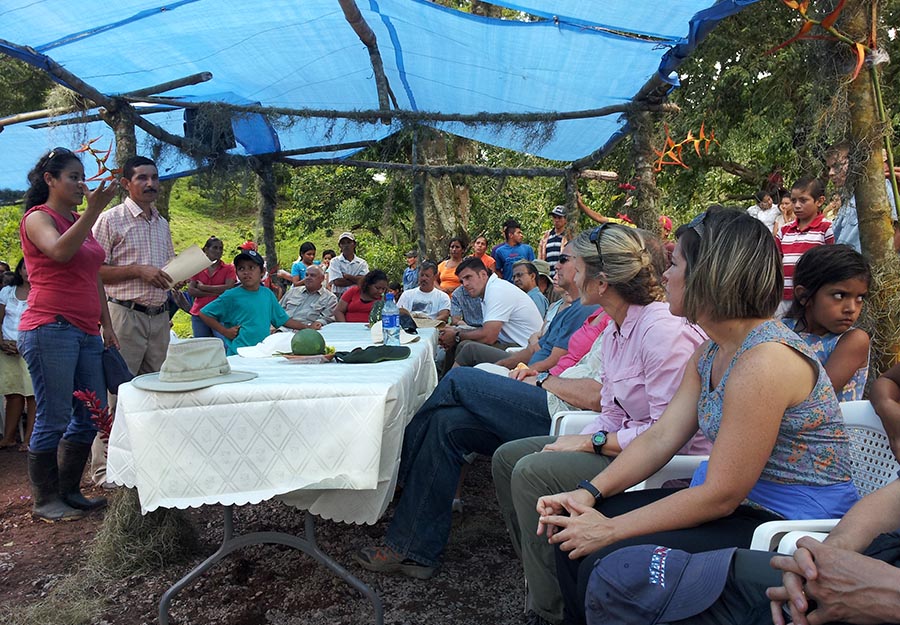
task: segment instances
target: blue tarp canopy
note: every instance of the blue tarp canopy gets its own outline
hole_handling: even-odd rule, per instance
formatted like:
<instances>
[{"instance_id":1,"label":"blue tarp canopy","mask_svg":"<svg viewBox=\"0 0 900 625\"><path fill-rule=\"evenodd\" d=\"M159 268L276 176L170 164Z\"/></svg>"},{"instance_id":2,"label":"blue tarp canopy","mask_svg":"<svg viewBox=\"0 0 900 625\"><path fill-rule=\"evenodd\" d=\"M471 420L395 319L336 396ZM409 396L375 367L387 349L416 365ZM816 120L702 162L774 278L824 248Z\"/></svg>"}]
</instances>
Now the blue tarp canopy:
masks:
<instances>
[{"instance_id":1,"label":"blue tarp canopy","mask_svg":"<svg viewBox=\"0 0 900 625\"><path fill-rule=\"evenodd\" d=\"M172 90L162 95L183 101L342 111L375 110L379 105L369 52L348 23L337 0L120 0L112 4L106 0L4 0L0 8L0 51L44 68L49 58L106 96L125 94L201 72L211 72L211 81ZM387 79L401 110L466 114L580 111L628 103L655 74L675 84L674 68L718 21L757 0L500 0L492 2L539 18L528 21L488 19L448 9L424 0L356 0L361 14L376 35ZM360 148L334 149L341 144L380 140L402 129L401 123L361 122L332 119L243 115L234 121L235 154L269 154L302 149L312 150L296 159L345 158ZM538 141L514 126L430 122L431 126L479 141L564 162L574 161L616 141L626 124L620 115L556 122L551 138ZM0 188L24 188L24 175L42 152L56 145L76 147L89 138L102 137L97 146L107 147L113 134L103 122L55 124L56 119L8 125L0 135ZM184 135L184 109L146 106L146 118L176 135ZM191 172L198 163L169 149L159 158L161 173L169 177ZM149 137L138 130L138 151L148 153Z\"/></svg>"}]
</instances>

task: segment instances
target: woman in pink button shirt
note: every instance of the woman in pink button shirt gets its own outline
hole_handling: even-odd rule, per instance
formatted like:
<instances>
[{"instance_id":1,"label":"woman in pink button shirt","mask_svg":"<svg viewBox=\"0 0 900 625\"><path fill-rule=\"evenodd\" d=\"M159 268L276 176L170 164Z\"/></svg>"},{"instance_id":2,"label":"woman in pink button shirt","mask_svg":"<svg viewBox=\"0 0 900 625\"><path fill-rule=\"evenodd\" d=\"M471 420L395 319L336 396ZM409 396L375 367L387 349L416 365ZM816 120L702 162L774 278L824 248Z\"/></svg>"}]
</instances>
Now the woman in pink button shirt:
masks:
<instances>
[{"instance_id":1,"label":"woman in pink button shirt","mask_svg":"<svg viewBox=\"0 0 900 625\"><path fill-rule=\"evenodd\" d=\"M581 435L555 437L545 436L512 441L500 447L493 455L493 475L501 509L516 549L520 553L528 583L530 606L536 616L550 622L562 621L563 603L556 579L552 546L534 531L539 518L534 506L538 497L572 489L579 480L604 470L617 455L660 417L679 386L685 366L705 336L682 318L670 314L660 276L667 266L661 242L648 233L615 224L605 224L581 235L574 241L576 280L584 296L589 288L591 301L600 304L613 321L601 333L603 369L600 379L600 415ZM707 454L710 442L698 434L679 451L683 454ZM559 380L551 375L540 383L552 394Z\"/></svg>"}]
</instances>

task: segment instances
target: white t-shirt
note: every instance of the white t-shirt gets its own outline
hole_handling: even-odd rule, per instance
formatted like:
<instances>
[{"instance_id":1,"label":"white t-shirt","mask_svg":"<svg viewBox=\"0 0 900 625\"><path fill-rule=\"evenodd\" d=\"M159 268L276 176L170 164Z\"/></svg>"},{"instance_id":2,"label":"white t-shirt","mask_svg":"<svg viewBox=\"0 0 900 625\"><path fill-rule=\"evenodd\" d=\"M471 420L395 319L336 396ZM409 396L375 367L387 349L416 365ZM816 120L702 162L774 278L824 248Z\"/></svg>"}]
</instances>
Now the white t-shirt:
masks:
<instances>
[{"instance_id":1,"label":"white t-shirt","mask_svg":"<svg viewBox=\"0 0 900 625\"><path fill-rule=\"evenodd\" d=\"M483 306L483 323L500 320L503 324L498 337L500 341L525 346L531 335L541 330L543 320L540 313L531 298L523 291L511 283L499 278L495 275L491 275L485 287Z\"/></svg>"},{"instance_id":2,"label":"white t-shirt","mask_svg":"<svg viewBox=\"0 0 900 625\"><path fill-rule=\"evenodd\" d=\"M338 286L334 284L334 280L342 278L345 273L349 275L356 276L366 275L369 271L369 267L366 261L358 256L354 256L353 260L349 261L341 254L331 260L328 270L328 282L333 293L340 299L341 294L351 287L347 286Z\"/></svg>"},{"instance_id":3,"label":"white t-shirt","mask_svg":"<svg viewBox=\"0 0 900 625\"><path fill-rule=\"evenodd\" d=\"M750 215L758 219L766 226L769 231L772 231L776 220L781 214L780 208L777 204L773 204L768 210L763 210L757 205L750 207L747 211Z\"/></svg>"},{"instance_id":4,"label":"white t-shirt","mask_svg":"<svg viewBox=\"0 0 900 625\"><path fill-rule=\"evenodd\" d=\"M403 292L400 297L398 303L398 307L407 310L410 314L419 313L425 313L429 318L434 319L443 310L449 311L450 307L450 297L444 292L434 287L429 293L422 292L420 288L414 288Z\"/></svg>"},{"instance_id":5,"label":"white t-shirt","mask_svg":"<svg viewBox=\"0 0 900 625\"><path fill-rule=\"evenodd\" d=\"M17 286L11 285L0 289L0 305L5 306L5 314L2 325L2 338L5 340L17 340L19 324L21 315L27 308L27 301L17 299L15 292Z\"/></svg>"}]
</instances>

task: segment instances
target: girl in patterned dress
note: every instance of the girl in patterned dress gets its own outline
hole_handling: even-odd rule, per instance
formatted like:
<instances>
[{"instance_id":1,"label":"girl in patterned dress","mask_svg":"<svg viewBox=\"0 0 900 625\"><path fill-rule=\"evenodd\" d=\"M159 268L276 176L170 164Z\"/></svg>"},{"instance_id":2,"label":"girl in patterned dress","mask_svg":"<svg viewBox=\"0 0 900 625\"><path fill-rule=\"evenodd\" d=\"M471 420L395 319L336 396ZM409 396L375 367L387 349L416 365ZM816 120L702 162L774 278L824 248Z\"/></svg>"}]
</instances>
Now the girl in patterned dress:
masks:
<instances>
[{"instance_id":1,"label":"girl in patterned dress","mask_svg":"<svg viewBox=\"0 0 900 625\"><path fill-rule=\"evenodd\" d=\"M866 332L854 326L861 312L863 303L868 291L870 279L870 268L864 257L850 246L838 244L813 248L803 254L796 267L793 303L783 322L792 329L812 348L830 378L839 402L862 400L868 369L870 338Z\"/></svg>"}]
</instances>

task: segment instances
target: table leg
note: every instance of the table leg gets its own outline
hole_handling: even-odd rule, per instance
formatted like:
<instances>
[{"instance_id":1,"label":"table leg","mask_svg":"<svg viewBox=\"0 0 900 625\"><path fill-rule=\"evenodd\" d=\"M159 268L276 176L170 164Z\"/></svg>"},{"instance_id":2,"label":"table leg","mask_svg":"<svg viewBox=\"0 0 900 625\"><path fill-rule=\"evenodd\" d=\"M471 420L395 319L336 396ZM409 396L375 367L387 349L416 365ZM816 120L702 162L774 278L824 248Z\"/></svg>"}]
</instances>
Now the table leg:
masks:
<instances>
[{"instance_id":1,"label":"table leg","mask_svg":"<svg viewBox=\"0 0 900 625\"><path fill-rule=\"evenodd\" d=\"M305 512L305 537L300 537L280 532L257 532L233 537L233 506L226 506L224 512L224 530L222 543L217 551L198 565L172 586L162 596L159 607L159 620L161 625L169 625L169 607L173 598L199 576L234 551L242 547L257 544L279 544L291 547L309 555L321 564L329 568L333 573L367 597L375 609L375 625L383 625L383 607L380 598L372 589L319 549L315 537L315 518L310 512Z\"/></svg>"}]
</instances>

